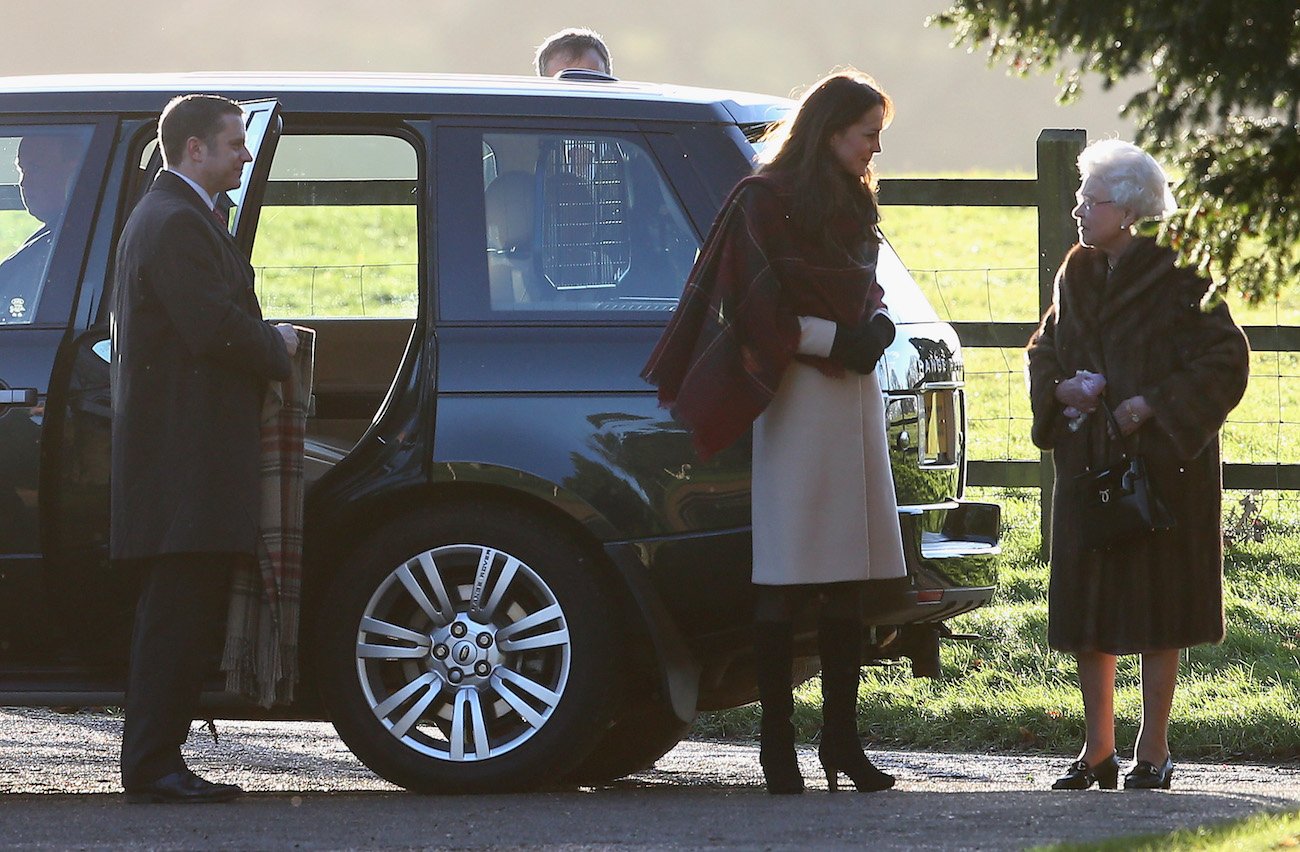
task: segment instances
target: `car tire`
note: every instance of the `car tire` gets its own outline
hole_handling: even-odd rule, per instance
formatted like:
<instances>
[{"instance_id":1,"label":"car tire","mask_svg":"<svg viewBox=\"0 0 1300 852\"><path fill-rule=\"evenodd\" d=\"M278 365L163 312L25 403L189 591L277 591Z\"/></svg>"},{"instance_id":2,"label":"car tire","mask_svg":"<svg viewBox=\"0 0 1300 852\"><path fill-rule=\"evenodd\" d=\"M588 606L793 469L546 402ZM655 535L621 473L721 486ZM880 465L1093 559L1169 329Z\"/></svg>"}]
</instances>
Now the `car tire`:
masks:
<instances>
[{"instance_id":1,"label":"car tire","mask_svg":"<svg viewBox=\"0 0 1300 852\"><path fill-rule=\"evenodd\" d=\"M317 621L322 695L338 734L361 761L383 778L413 791L454 793L528 790L556 780L586 757L610 722L619 655L604 571L573 536L520 509L481 502L434 507L390 522L357 548L339 569Z\"/></svg>"},{"instance_id":2,"label":"car tire","mask_svg":"<svg viewBox=\"0 0 1300 852\"><path fill-rule=\"evenodd\" d=\"M631 708L620 716L605 732L596 748L573 770L566 775L566 780L576 784L591 786L602 785L650 768L661 757L676 746L689 732L692 723L682 721L671 710L656 704Z\"/></svg>"}]
</instances>

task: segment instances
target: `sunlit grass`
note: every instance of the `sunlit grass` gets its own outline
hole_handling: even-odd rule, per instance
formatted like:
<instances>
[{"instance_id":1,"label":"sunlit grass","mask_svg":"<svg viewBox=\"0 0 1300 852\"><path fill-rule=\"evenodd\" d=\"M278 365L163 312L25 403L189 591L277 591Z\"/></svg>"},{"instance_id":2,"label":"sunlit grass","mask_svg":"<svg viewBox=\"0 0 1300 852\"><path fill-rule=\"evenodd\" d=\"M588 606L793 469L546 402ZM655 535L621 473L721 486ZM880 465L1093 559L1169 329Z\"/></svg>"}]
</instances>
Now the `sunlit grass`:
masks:
<instances>
[{"instance_id":1,"label":"sunlit grass","mask_svg":"<svg viewBox=\"0 0 1300 852\"><path fill-rule=\"evenodd\" d=\"M8 256L21 247L28 237L41 227L41 223L25 211L26 210L0 210L0 259Z\"/></svg>"},{"instance_id":2,"label":"sunlit grass","mask_svg":"<svg viewBox=\"0 0 1300 852\"><path fill-rule=\"evenodd\" d=\"M418 311L419 243L415 207L406 206L268 207L261 214L253 256L259 298L266 315L284 317L414 317Z\"/></svg>"},{"instance_id":3,"label":"sunlit grass","mask_svg":"<svg viewBox=\"0 0 1300 852\"><path fill-rule=\"evenodd\" d=\"M859 697L862 734L877 745L962 750L1020 750L1071 755L1083 738L1083 711L1073 658L1046 647L1048 567L1038 555L1038 494L1029 490L985 489L978 496L1003 504L1003 545L998 594L993 604L949 622L955 632L980 634L980 642L942 644L942 679L913 679L906 664L865 669ZM1220 645L1191 648L1184 658L1171 726L1171 747L1179 757L1280 759L1300 756L1300 616L1294 603L1300 599L1300 530L1295 503L1272 502L1266 506L1264 539L1229 546L1225 571L1226 640ZM1116 690L1117 735L1122 751L1135 741L1141 701L1137 657L1121 657ZM701 735L751 736L756 731L757 707L702 715L695 730ZM796 721L801 735L811 739L819 729L819 681L815 678L797 691ZM1238 510L1233 493L1224 506L1230 521Z\"/></svg>"},{"instance_id":4,"label":"sunlit grass","mask_svg":"<svg viewBox=\"0 0 1300 852\"><path fill-rule=\"evenodd\" d=\"M1280 850L1300 847L1300 810L1277 814L1259 814L1246 818L1229 822L1178 830L1170 833L1123 837L1089 843L1066 843L1037 847L1038 852L1237 852L1241 850Z\"/></svg>"}]
</instances>

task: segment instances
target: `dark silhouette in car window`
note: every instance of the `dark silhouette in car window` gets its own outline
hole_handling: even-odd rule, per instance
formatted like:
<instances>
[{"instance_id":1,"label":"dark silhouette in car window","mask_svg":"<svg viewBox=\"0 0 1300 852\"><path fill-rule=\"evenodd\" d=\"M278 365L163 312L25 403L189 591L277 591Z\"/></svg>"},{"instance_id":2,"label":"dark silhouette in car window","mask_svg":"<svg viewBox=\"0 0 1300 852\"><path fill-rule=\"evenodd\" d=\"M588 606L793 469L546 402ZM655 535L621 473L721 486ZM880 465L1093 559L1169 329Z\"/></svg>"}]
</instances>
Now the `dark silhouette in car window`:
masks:
<instances>
[{"instance_id":1,"label":"dark silhouette in car window","mask_svg":"<svg viewBox=\"0 0 1300 852\"><path fill-rule=\"evenodd\" d=\"M40 225L0 263L0 324L26 324L32 322L54 240L63 217L86 146L86 138L79 130L65 131L41 131L25 135L18 142L15 163L23 208Z\"/></svg>"}]
</instances>

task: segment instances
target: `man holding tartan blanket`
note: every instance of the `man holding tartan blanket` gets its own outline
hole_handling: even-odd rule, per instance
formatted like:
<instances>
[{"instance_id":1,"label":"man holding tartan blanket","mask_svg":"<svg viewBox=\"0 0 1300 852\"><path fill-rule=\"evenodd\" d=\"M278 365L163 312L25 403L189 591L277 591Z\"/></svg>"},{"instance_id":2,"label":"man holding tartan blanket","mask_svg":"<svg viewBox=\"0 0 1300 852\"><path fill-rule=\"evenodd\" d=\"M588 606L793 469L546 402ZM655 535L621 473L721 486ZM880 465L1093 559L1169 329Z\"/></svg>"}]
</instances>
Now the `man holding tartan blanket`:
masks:
<instances>
[{"instance_id":1,"label":"man holding tartan blanket","mask_svg":"<svg viewBox=\"0 0 1300 852\"><path fill-rule=\"evenodd\" d=\"M233 102L215 95L186 95L170 101L159 119L159 140L165 167L128 219L118 247L113 298L111 556L123 570L137 569L143 581L132 642L121 764L123 782L129 802L219 802L241 795L237 785L206 782L188 769L180 752L198 708L203 678L217 653L220 630L229 608L231 575L254 562L262 538L259 511L260 427L268 382L288 379L299 336L291 325L264 322L255 294L253 268L231 238L215 202L224 191L239 187L243 165L249 161L242 109Z\"/></svg>"}]
</instances>

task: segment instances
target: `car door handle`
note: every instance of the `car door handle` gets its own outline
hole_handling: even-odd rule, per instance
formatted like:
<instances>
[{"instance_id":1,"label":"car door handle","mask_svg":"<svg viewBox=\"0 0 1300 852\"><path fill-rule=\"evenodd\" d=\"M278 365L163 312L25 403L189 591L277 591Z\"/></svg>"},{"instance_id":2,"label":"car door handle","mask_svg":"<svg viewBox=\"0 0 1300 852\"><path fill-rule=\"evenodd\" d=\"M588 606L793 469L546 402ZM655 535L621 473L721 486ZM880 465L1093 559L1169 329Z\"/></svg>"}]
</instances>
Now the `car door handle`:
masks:
<instances>
[{"instance_id":1,"label":"car door handle","mask_svg":"<svg viewBox=\"0 0 1300 852\"><path fill-rule=\"evenodd\" d=\"M30 406L36 404L38 396L36 388L18 388L14 389L0 389L0 405L25 405Z\"/></svg>"}]
</instances>

